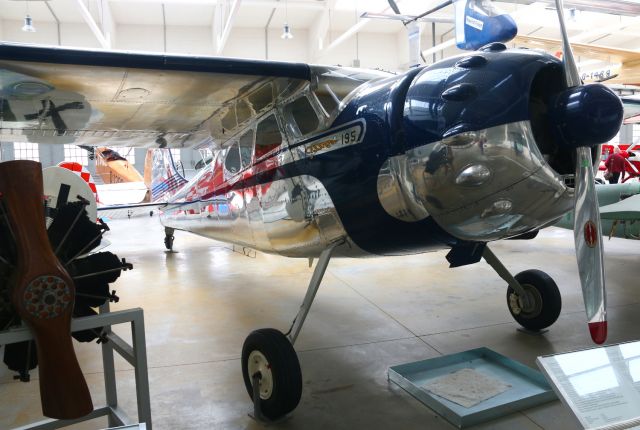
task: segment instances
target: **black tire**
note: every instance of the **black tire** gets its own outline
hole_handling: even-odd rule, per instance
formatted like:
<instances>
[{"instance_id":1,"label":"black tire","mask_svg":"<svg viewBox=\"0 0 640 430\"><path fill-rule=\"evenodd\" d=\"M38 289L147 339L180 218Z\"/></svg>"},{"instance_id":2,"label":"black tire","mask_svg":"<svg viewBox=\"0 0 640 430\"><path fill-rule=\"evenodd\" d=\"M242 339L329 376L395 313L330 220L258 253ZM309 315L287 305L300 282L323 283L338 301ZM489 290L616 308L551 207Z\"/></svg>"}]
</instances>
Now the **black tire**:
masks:
<instances>
[{"instance_id":1,"label":"black tire","mask_svg":"<svg viewBox=\"0 0 640 430\"><path fill-rule=\"evenodd\" d=\"M167 250L171 251L173 247L174 237L174 236L170 235L172 236L165 236L164 240L164 244Z\"/></svg>"},{"instance_id":2,"label":"black tire","mask_svg":"<svg viewBox=\"0 0 640 430\"><path fill-rule=\"evenodd\" d=\"M510 312L514 319L526 329L534 331L539 331L552 325L560 315L562 304L560 292L556 284L551 277L544 272L532 269L524 271L516 275L515 278L530 295L531 303L525 307L522 301L510 286L507 291L507 304Z\"/></svg>"},{"instance_id":3,"label":"black tire","mask_svg":"<svg viewBox=\"0 0 640 430\"><path fill-rule=\"evenodd\" d=\"M243 377L248 394L253 397L252 377L249 373L249 356L255 351L261 354L267 361L271 372L272 388L269 395L265 398L261 394L261 409L264 416L272 420L280 418L295 409L300 400L302 392L302 377L299 363L296 352L287 337L276 329L266 328L253 331L246 339L243 346L241 360Z\"/></svg>"}]
</instances>

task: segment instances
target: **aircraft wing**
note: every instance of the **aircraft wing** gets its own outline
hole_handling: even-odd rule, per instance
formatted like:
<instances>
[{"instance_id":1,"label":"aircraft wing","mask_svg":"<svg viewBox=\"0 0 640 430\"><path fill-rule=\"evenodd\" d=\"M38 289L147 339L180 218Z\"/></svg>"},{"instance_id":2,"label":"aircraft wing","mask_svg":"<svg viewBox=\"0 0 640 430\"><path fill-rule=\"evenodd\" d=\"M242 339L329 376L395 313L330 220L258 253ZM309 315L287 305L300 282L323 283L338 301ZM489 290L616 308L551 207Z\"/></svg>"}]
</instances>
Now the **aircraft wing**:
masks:
<instances>
[{"instance_id":1,"label":"aircraft wing","mask_svg":"<svg viewBox=\"0 0 640 430\"><path fill-rule=\"evenodd\" d=\"M621 99L623 103L624 111L625 124L634 123L638 122L640 119L640 99L635 96L622 96Z\"/></svg>"},{"instance_id":2,"label":"aircraft wing","mask_svg":"<svg viewBox=\"0 0 640 430\"><path fill-rule=\"evenodd\" d=\"M630 50L618 48L614 48L598 45L570 42L575 55L596 59L609 62L630 63L636 61L640 61L640 51ZM531 48L538 48L553 53L561 50L562 46L562 42L558 39L519 35L512 40L519 46L525 46Z\"/></svg>"},{"instance_id":3,"label":"aircraft wing","mask_svg":"<svg viewBox=\"0 0 640 430\"><path fill-rule=\"evenodd\" d=\"M609 63L620 63L620 67L612 68L606 75L600 76L601 81L611 84L640 84L640 51L608 47L605 46L571 42L571 45L574 51L574 53L582 57L599 60ZM553 54L561 50L561 41L556 39L539 37L518 35L514 40L517 46L525 46L534 49L542 49ZM586 77L590 78L587 72Z\"/></svg>"},{"instance_id":4,"label":"aircraft wing","mask_svg":"<svg viewBox=\"0 0 640 430\"><path fill-rule=\"evenodd\" d=\"M637 194L615 203L600 207L600 214L602 219L613 220L626 220L630 221L635 220L640 220L640 194Z\"/></svg>"},{"instance_id":5,"label":"aircraft wing","mask_svg":"<svg viewBox=\"0 0 640 430\"><path fill-rule=\"evenodd\" d=\"M562 3L564 3L564 7L568 9L573 8L580 10L593 12L606 13L620 15L632 16L634 17L640 15L640 4L634 0L567 0ZM517 3L527 5L537 2L545 4L551 7L555 7L555 0L497 0L512 3Z\"/></svg>"},{"instance_id":6,"label":"aircraft wing","mask_svg":"<svg viewBox=\"0 0 640 430\"><path fill-rule=\"evenodd\" d=\"M0 140L46 143L70 143L96 146L101 145L151 147L196 147L222 143L250 118L272 107L275 100L299 89L311 81L311 68L308 64L207 57L85 50L0 43Z\"/></svg>"}]
</instances>

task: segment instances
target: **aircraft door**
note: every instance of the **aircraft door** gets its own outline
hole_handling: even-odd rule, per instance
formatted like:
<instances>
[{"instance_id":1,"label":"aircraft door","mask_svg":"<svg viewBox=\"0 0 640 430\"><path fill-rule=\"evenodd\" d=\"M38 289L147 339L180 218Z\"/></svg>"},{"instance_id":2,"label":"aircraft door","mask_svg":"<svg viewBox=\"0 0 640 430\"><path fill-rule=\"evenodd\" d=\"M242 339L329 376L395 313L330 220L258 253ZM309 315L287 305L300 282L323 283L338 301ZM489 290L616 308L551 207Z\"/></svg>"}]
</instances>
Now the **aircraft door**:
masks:
<instances>
[{"instance_id":1,"label":"aircraft door","mask_svg":"<svg viewBox=\"0 0 640 430\"><path fill-rule=\"evenodd\" d=\"M243 169L242 172L242 177L244 184L243 192L248 230L252 236L254 248L263 249L272 249L264 230L262 223L262 216L258 191L256 170L254 163L255 129L251 128L240 137L239 142L240 157Z\"/></svg>"},{"instance_id":2,"label":"aircraft door","mask_svg":"<svg viewBox=\"0 0 640 430\"><path fill-rule=\"evenodd\" d=\"M256 126L255 149L254 181L256 185L255 192L260 204L262 223L254 224L255 237L267 241L263 245L275 251L286 250L293 243L290 239L289 230L291 226L291 219L287 211L287 205L289 201L289 190L291 186L290 172L288 170L293 168L293 158L289 149L285 131L285 125L278 113L274 111L262 119Z\"/></svg>"},{"instance_id":3,"label":"aircraft door","mask_svg":"<svg viewBox=\"0 0 640 430\"><path fill-rule=\"evenodd\" d=\"M217 202L217 211L220 225L219 227L224 236L228 235L234 242L245 243L250 246L253 242L247 219L243 188L244 188L242 157L240 149L239 143L236 139L228 148L224 156L223 169L223 181L224 197Z\"/></svg>"},{"instance_id":4,"label":"aircraft door","mask_svg":"<svg viewBox=\"0 0 640 430\"><path fill-rule=\"evenodd\" d=\"M286 179L278 180L276 175L268 192L263 194L263 214L267 233L276 251L291 256L296 256L314 246L321 252L330 240L325 236L320 224L321 213L327 213L318 204L326 200L327 194L319 180L309 175L308 162L304 152L304 145L299 144L311 138L328 125L327 117L320 104L313 100L306 94L300 94L297 98L283 105L281 118L282 128L291 139L290 145L287 151L282 151L280 157L283 175Z\"/></svg>"}]
</instances>

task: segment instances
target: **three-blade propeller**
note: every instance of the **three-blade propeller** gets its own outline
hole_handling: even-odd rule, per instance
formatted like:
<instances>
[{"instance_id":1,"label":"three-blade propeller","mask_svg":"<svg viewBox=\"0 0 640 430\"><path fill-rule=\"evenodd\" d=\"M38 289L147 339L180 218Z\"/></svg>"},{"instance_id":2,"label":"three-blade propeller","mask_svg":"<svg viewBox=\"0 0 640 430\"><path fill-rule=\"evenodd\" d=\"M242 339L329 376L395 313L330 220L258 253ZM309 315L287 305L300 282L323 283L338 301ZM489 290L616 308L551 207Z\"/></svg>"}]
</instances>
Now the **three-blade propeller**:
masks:
<instances>
[{"instance_id":1,"label":"three-blade propeller","mask_svg":"<svg viewBox=\"0 0 640 430\"><path fill-rule=\"evenodd\" d=\"M562 35L564 71L568 88L556 99L554 109L557 116L554 120L562 138L563 143L576 148L575 200L574 207L574 235L578 267L590 334L595 343L600 344L606 340L607 334L606 303L600 217L593 172L592 147L607 141L619 130L622 119L622 109L621 102L615 94L602 85L582 85L570 45L564 21L562 0L555 0Z\"/></svg>"}]
</instances>

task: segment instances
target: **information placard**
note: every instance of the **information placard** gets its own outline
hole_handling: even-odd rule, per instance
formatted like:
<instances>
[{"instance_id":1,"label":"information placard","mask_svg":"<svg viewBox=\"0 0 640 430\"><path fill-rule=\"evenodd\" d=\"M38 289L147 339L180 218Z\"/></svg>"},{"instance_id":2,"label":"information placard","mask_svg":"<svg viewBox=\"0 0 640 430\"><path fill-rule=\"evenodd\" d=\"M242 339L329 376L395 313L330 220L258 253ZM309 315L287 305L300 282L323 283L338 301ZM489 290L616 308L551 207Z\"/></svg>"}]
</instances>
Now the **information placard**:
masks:
<instances>
[{"instance_id":1,"label":"information placard","mask_svg":"<svg viewBox=\"0 0 640 430\"><path fill-rule=\"evenodd\" d=\"M640 342L636 341L547 356L538 357L536 362L560 399L566 404L585 429L626 429L640 426Z\"/></svg>"}]
</instances>

